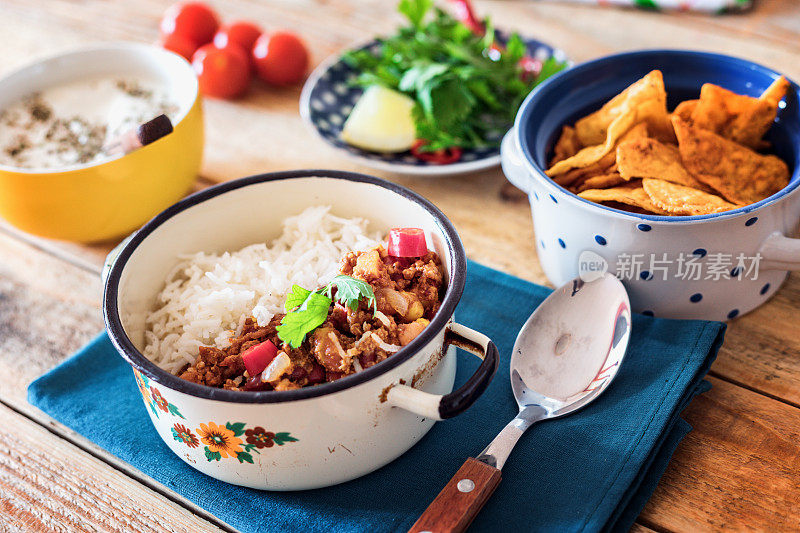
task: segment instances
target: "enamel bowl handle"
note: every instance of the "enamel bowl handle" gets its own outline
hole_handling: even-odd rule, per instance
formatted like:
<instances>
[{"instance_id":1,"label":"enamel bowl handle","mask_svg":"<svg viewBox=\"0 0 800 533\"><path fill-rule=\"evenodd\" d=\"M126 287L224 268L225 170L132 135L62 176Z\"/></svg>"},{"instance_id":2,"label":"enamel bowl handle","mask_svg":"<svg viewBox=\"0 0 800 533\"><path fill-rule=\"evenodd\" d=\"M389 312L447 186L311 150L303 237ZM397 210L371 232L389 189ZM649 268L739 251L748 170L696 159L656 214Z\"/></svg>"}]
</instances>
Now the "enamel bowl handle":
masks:
<instances>
[{"instance_id":1,"label":"enamel bowl handle","mask_svg":"<svg viewBox=\"0 0 800 533\"><path fill-rule=\"evenodd\" d=\"M774 232L766 238L759 251L764 261L761 267L767 270L777 270L800 271L800 239L790 238L779 232Z\"/></svg>"},{"instance_id":2,"label":"enamel bowl handle","mask_svg":"<svg viewBox=\"0 0 800 533\"><path fill-rule=\"evenodd\" d=\"M501 164L503 172L509 181L515 186L527 194L530 194L530 177L524 163L524 159L522 155L516 139L516 131L514 127L505 134L501 144Z\"/></svg>"},{"instance_id":3,"label":"enamel bowl handle","mask_svg":"<svg viewBox=\"0 0 800 533\"><path fill-rule=\"evenodd\" d=\"M391 406L399 407L428 419L441 420L455 416L470 407L487 388L498 367L499 353L494 343L485 335L457 323L452 323L446 332L444 350L451 344L455 345L472 353L483 360L477 370L461 387L447 395L438 395L425 392L403 384L396 384L389 391L385 399Z\"/></svg>"}]
</instances>

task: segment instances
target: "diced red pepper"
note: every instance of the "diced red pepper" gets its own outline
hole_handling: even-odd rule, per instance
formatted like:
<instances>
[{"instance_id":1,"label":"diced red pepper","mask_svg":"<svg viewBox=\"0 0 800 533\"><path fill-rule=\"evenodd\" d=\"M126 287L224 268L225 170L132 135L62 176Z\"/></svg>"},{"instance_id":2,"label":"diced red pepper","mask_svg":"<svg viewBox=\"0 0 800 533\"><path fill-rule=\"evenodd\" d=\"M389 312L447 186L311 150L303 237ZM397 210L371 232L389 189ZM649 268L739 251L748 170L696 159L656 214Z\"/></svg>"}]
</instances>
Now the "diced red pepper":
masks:
<instances>
[{"instance_id":1,"label":"diced red pepper","mask_svg":"<svg viewBox=\"0 0 800 533\"><path fill-rule=\"evenodd\" d=\"M416 257L421 257L427 254L428 250L424 232L421 228L394 228L389 231L387 252L389 256L401 258Z\"/></svg>"},{"instance_id":2,"label":"diced red pepper","mask_svg":"<svg viewBox=\"0 0 800 533\"><path fill-rule=\"evenodd\" d=\"M424 139L419 139L415 141L410 150L412 154L420 160L436 164L449 164L454 163L460 159L462 154L461 148L457 147L451 147L444 149L428 152L422 151L421 147L428 143Z\"/></svg>"},{"instance_id":3,"label":"diced red pepper","mask_svg":"<svg viewBox=\"0 0 800 533\"><path fill-rule=\"evenodd\" d=\"M472 6L470 0L451 0L454 6L455 18L471 30L475 34L481 36L485 34L485 27L482 21L478 19ZM519 64L522 69L522 79L526 81L531 80L541 72L542 62L529 56L525 56L520 60ZM495 41L490 48L490 53L496 54L503 51L505 48ZM496 57L489 55L494 59Z\"/></svg>"},{"instance_id":4,"label":"diced red pepper","mask_svg":"<svg viewBox=\"0 0 800 533\"><path fill-rule=\"evenodd\" d=\"M246 350L242 355L243 362L250 376L254 376L261 373L277 355L277 347L271 341L267 340Z\"/></svg>"}]
</instances>

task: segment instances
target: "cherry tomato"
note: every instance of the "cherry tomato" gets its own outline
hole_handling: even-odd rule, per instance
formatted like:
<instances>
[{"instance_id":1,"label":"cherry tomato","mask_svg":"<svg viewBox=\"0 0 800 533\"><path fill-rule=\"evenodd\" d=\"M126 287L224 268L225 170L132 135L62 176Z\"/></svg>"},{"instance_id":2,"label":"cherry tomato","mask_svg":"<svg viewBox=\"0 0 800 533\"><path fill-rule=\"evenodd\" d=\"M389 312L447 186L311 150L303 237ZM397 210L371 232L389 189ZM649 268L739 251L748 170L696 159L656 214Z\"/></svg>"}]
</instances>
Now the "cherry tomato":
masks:
<instances>
[{"instance_id":1,"label":"cherry tomato","mask_svg":"<svg viewBox=\"0 0 800 533\"><path fill-rule=\"evenodd\" d=\"M189 39L177 33L175 33L165 36L161 40L161 46L165 49L173 52L191 61L192 56L197 49L197 45Z\"/></svg>"},{"instance_id":2,"label":"cherry tomato","mask_svg":"<svg viewBox=\"0 0 800 533\"><path fill-rule=\"evenodd\" d=\"M261 28L253 23L246 21L236 21L222 27L214 36L213 43L220 48L224 48L228 42L233 42L240 45L243 49L249 53L253 48L255 42L262 33Z\"/></svg>"},{"instance_id":3,"label":"cherry tomato","mask_svg":"<svg viewBox=\"0 0 800 533\"><path fill-rule=\"evenodd\" d=\"M295 84L302 80L308 67L309 55L306 46L296 35L286 32L277 32L270 35L262 34L255 43L252 53L257 73L267 83L280 86Z\"/></svg>"},{"instance_id":4,"label":"cherry tomato","mask_svg":"<svg viewBox=\"0 0 800 533\"><path fill-rule=\"evenodd\" d=\"M162 36L166 37L174 34L178 34L194 42L198 46L208 43L212 40L219 26L219 21L215 12L207 4L200 2L181 2L172 5L165 12L161 20L160 27Z\"/></svg>"},{"instance_id":5,"label":"cherry tomato","mask_svg":"<svg viewBox=\"0 0 800 533\"><path fill-rule=\"evenodd\" d=\"M241 95L247 88L250 78L250 66L245 52L237 44L230 43L224 48L218 48L212 44L207 44L199 48L192 57L192 64L198 77L201 92L208 96L222 98L234 98Z\"/></svg>"},{"instance_id":6,"label":"cherry tomato","mask_svg":"<svg viewBox=\"0 0 800 533\"><path fill-rule=\"evenodd\" d=\"M450 147L446 149L438 150L431 152L426 152L421 150L421 147L427 144L427 141L420 139L415 141L410 150L412 154L419 159L434 164L449 164L454 163L460 159L462 155L462 150L458 147Z\"/></svg>"}]
</instances>

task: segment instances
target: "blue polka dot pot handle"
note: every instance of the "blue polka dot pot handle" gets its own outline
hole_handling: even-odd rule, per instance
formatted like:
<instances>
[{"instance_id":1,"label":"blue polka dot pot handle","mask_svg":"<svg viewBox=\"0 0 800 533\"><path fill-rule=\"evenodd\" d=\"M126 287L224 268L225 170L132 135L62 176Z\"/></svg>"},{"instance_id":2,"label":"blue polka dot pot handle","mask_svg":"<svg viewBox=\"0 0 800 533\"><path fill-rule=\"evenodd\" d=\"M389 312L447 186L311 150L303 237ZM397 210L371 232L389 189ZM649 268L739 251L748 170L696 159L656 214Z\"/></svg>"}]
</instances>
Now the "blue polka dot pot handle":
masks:
<instances>
[{"instance_id":1,"label":"blue polka dot pot handle","mask_svg":"<svg viewBox=\"0 0 800 533\"><path fill-rule=\"evenodd\" d=\"M399 383L393 386L386 395L386 402L395 407L399 407L428 419L441 420L453 417L463 412L473 404L487 388L498 368L499 354L495 344L485 335L457 323L452 323L446 331L444 351L450 345L459 347L482 359L482 362L473 375L458 389L446 395L431 394L405 384Z\"/></svg>"}]
</instances>

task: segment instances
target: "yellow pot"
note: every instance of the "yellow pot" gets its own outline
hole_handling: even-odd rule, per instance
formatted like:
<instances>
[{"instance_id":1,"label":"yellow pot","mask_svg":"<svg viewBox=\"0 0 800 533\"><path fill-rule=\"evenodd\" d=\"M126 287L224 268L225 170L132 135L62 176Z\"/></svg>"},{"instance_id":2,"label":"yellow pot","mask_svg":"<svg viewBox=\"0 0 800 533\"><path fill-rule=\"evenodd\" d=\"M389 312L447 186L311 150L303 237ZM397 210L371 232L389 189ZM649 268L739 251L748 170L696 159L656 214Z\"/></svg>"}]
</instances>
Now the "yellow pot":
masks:
<instances>
[{"instance_id":1,"label":"yellow pot","mask_svg":"<svg viewBox=\"0 0 800 533\"><path fill-rule=\"evenodd\" d=\"M81 78L105 75L129 78L144 77L162 82L179 108L172 133L127 155L96 164L78 165L62 169L30 170L0 165L0 216L21 230L45 237L84 242L107 240L127 234L182 197L190 190L200 168L204 140L201 101L196 77L190 65L180 56L153 46L133 43L121 43L83 49L43 60L15 72L0 80L0 109L33 92Z\"/></svg>"}]
</instances>

